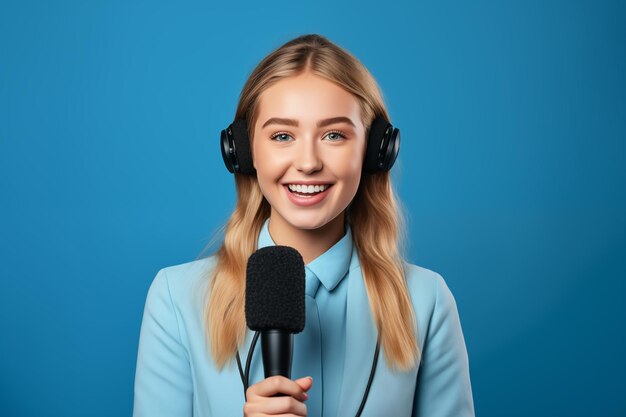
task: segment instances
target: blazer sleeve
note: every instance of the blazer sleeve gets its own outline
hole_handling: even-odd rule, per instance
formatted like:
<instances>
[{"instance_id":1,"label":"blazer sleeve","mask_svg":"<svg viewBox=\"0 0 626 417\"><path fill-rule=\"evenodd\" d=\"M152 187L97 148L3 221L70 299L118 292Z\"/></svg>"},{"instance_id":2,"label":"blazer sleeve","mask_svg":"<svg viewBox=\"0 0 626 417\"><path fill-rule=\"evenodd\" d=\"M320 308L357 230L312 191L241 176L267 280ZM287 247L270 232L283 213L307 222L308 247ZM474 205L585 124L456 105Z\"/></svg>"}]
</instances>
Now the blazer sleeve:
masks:
<instances>
[{"instance_id":1,"label":"blazer sleeve","mask_svg":"<svg viewBox=\"0 0 626 417\"><path fill-rule=\"evenodd\" d=\"M181 341L176 314L172 300L167 275L165 269L160 269L149 288L144 309L140 333L135 377L133 417L144 417L174 416L181 417L192 416L192 409L193 391L189 358L187 351Z\"/></svg>"},{"instance_id":2,"label":"blazer sleeve","mask_svg":"<svg viewBox=\"0 0 626 417\"><path fill-rule=\"evenodd\" d=\"M435 302L422 353L422 357L417 380L412 417L474 417L474 409L469 370L469 362L455 299L441 275L435 273Z\"/></svg>"}]
</instances>

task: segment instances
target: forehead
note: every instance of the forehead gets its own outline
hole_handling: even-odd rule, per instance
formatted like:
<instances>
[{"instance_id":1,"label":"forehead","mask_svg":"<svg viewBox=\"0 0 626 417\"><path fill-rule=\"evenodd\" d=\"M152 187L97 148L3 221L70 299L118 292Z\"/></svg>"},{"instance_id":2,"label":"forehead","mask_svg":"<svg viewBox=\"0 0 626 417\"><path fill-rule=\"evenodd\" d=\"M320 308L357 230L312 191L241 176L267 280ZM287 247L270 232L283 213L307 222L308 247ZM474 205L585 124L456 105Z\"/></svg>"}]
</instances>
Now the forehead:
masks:
<instances>
[{"instance_id":1,"label":"forehead","mask_svg":"<svg viewBox=\"0 0 626 417\"><path fill-rule=\"evenodd\" d=\"M356 122L360 121L360 109L358 99L352 94L333 82L311 73L306 73L291 77L280 80L268 88L259 96L257 125L270 117L281 117L298 119L305 123L328 117L345 116L349 117Z\"/></svg>"}]
</instances>

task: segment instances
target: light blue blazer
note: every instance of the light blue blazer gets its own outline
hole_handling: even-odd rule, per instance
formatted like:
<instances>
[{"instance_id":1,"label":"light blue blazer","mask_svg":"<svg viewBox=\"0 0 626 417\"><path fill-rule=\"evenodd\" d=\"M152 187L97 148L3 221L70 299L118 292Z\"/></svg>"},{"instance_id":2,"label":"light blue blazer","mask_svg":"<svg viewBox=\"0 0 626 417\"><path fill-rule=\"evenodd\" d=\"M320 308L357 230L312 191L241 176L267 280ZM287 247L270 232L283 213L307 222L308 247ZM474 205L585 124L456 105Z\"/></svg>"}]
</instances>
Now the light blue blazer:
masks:
<instances>
[{"instance_id":1,"label":"light blue blazer","mask_svg":"<svg viewBox=\"0 0 626 417\"><path fill-rule=\"evenodd\" d=\"M140 334L135 380L134 417L213 417L242 416L245 400L241 379L234 359L220 371L215 368L206 343L203 317L207 279L217 259L211 257L161 269L157 274L148 291ZM427 269L406 263L406 278L417 321L418 344L422 355L421 362L410 371L400 372L389 368L382 348L372 386L362 416L464 417L474 415L474 411L467 352L454 297L440 275ZM347 288L345 351L343 378L333 386L341 386L336 416L347 417L354 416L360 404L368 380L377 337L357 254L348 229L347 236L349 267L345 276ZM254 353L251 370L251 383L262 380L263 374L259 343ZM248 330L244 346L239 352L244 363L254 333ZM259 247L268 245L267 221L259 237ZM320 404L310 404L319 398L309 397L306 403L309 410L321 410ZM297 357L299 334L295 334L294 362L305 359Z\"/></svg>"}]
</instances>

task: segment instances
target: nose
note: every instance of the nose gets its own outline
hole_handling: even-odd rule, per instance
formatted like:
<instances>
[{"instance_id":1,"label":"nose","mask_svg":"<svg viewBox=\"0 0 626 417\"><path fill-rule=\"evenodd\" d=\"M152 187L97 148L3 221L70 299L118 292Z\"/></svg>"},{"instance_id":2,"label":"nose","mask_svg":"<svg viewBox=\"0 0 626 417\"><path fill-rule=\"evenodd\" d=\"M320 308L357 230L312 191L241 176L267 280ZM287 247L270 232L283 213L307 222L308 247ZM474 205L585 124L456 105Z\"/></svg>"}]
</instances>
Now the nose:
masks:
<instances>
[{"instance_id":1,"label":"nose","mask_svg":"<svg viewBox=\"0 0 626 417\"><path fill-rule=\"evenodd\" d=\"M304 140L300 142L300 146L296 150L297 154L294 159L294 167L299 171L308 174L321 170L323 166L322 161L318 154L317 145L314 140Z\"/></svg>"}]
</instances>

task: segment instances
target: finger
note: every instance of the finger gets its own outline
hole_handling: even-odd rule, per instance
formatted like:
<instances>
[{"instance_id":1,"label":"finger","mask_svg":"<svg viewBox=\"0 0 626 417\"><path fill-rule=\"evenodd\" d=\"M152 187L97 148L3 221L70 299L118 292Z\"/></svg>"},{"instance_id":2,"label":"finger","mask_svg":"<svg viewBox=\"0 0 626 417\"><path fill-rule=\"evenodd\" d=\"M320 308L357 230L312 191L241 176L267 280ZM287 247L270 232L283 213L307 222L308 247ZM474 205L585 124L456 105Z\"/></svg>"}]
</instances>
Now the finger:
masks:
<instances>
[{"instance_id":1,"label":"finger","mask_svg":"<svg viewBox=\"0 0 626 417\"><path fill-rule=\"evenodd\" d=\"M261 381L249 387L247 394L252 395L266 397L271 397L277 394L285 394L302 401L306 398L305 392L303 390L297 383L283 376L272 376Z\"/></svg>"},{"instance_id":2,"label":"finger","mask_svg":"<svg viewBox=\"0 0 626 417\"><path fill-rule=\"evenodd\" d=\"M306 377L297 379L293 382L295 382L305 391L307 391L312 387L313 381L312 377L308 376Z\"/></svg>"},{"instance_id":3,"label":"finger","mask_svg":"<svg viewBox=\"0 0 626 417\"><path fill-rule=\"evenodd\" d=\"M274 399L281 398L289 398L293 399L293 397L256 397L259 399L264 399L260 402L252 403L247 401L244 405L244 417L270 416L279 417L306 417L307 413L306 406L302 403L300 403L302 407L298 407L298 408L295 412L291 412L276 414L273 412L268 410L266 402Z\"/></svg>"},{"instance_id":4,"label":"finger","mask_svg":"<svg viewBox=\"0 0 626 417\"><path fill-rule=\"evenodd\" d=\"M280 397L265 397L262 402L256 403L254 408L256 413L263 414L274 415L293 414L297 416L307 416L307 409L305 404L290 396L282 396Z\"/></svg>"}]
</instances>

